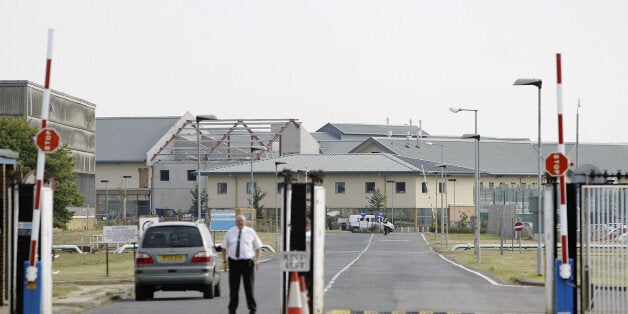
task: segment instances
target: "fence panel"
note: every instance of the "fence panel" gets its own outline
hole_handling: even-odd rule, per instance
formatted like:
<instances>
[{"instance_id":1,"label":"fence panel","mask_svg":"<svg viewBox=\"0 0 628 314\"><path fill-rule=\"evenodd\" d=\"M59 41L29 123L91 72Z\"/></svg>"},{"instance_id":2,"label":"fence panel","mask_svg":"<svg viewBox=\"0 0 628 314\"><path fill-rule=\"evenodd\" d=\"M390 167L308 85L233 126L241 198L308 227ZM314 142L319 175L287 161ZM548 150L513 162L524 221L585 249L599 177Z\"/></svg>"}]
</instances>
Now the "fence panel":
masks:
<instances>
[{"instance_id":1,"label":"fence panel","mask_svg":"<svg viewBox=\"0 0 628 314\"><path fill-rule=\"evenodd\" d=\"M622 185L590 185L582 187L581 192L582 209L581 213L582 225L581 241L582 267L582 294L581 298L583 313L628 313L628 250L628 186Z\"/></svg>"}]
</instances>

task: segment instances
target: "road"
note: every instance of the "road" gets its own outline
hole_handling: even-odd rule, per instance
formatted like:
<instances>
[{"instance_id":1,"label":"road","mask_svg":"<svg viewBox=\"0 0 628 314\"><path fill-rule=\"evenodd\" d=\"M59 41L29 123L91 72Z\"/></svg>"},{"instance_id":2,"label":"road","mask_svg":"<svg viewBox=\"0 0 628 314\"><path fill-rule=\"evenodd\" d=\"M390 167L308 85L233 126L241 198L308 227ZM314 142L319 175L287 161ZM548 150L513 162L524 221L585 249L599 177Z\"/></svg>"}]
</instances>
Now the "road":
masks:
<instances>
[{"instance_id":1,"label":"road","mask_svg":"<svg viewBox=\"0 0 628 314\"><path fill-rule=\"evenodd\" d=\"M543 313L544 291L542 287L530 287L501 284L450 262L430 250L429 246L421 236L414 233L366 234L344 232L327 234L325 252L325 310L403 311L474 312L491 313ZM155 300L142 302L126 299L84 312L87 313L196 313L200 312L217 313L226 312L228 300L228 278L224 274L221 286L222 296L211 300L202 299L200 293L190 292L157 292ZM279 261L277 256L270 256L256 274L255 284L259 313L280 313L279 278ZM243 294L241 292L239 313L247 313Z\"/></svg>"}]
</instances>

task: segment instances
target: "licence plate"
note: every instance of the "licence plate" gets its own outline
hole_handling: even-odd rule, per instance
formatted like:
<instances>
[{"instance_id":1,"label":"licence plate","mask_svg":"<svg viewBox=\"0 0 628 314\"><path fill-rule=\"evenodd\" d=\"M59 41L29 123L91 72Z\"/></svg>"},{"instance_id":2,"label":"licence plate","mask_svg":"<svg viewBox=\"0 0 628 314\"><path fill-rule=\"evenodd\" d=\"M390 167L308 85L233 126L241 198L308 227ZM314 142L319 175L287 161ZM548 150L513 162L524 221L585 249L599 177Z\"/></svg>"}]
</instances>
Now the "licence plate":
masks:
<instances>
[{"instance_id":1,"label":"licence plate","mask_svg":"<svg viewBox=\"0 0 628 314\"><path fill-rule=\"evenodd\" d=\"M181 254L176 254L178 255L160 255L160 260L163 261L184 261L185 259L185 255Z\"/></svg>"}]
</instances>

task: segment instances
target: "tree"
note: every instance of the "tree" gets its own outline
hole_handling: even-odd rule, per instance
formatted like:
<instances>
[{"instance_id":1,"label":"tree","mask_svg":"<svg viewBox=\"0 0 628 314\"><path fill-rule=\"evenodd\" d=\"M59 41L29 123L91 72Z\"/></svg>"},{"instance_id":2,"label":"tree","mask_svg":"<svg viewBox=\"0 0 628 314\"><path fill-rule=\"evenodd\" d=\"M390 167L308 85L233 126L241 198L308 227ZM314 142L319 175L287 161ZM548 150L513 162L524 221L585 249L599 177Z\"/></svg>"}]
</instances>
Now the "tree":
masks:
<instances>
[{"instance_id":1,"label":"tree","mask_svg":"<svg viewBox=\"0 0 628 314\"><path fill-rule=\"evenodd\" d=\"M66 208L69 206L79 206L83 205L85 201L85 197L79 192L77 182L77 174L73 171L74 159L66 144L53 153L46 155L46 159L45 170L51 174L55 179L55 186L53 202L53 226L65 229L67 224L73 216L73 213ZM20 178L37 166L37 158L38 150L35 144L30 140L37 134L38 129L30 126L25 120L13 117L0 117L0 148L10 149L19 153L18 164L19 164Z\"/></svg>"},{"instance_id":2,"label":"tree","mask_svg":"<svg viewBox=\"0 0 628 314\"><path fill-rule=\"evenodd\" d=\"M192 204L189 209L189 211L192 215L196 216L198 215L198 211L197 207L198 203L198 186L199 185L195 184L195 188L189 192L192 194ZM204 189L201 192L201 210L205 210L206 211L208 207L208 196L206 188L202 188ZM198 220L201 217L197 217Z\"/></svg>"},{"instance_id":3,"label":"tree","mask_svg":"<svg viewBox=\"0 0 628 314\"><path fill-rule=\"evenodd\" d=\"M386 196L382 194L380 190L379 189L375 189L374 193L370 196L366 198L368 202L366 206L367 210L372 213L376 213L381 212L385 209Z\"/></svg>"},{"instance_id":4,"label":"tree","mask_svg":"<svg viewBox=\"0 0 628 314\"><path fill-rule=\"evenodd\" d=\"M261 203L267 194L267 192L262 192L260 188L256 185L255 184L254 191L254 192L252 196L252 207L256 209L257 214L256 215L256 219L262 219L264 218L263 209L265 205ZM251 205L251 197L247 200L249 201L249 205Z\"/></svg>"}]
</instances>

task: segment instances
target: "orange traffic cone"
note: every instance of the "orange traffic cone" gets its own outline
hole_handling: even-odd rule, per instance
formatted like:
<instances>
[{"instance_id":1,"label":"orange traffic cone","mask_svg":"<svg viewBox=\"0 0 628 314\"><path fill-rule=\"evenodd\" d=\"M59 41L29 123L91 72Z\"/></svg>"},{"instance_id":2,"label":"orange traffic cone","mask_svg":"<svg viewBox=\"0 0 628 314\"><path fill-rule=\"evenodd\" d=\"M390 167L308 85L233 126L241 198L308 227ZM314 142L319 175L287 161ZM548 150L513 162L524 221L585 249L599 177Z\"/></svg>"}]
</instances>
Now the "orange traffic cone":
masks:
<instances>
[{"instance_id":1,"label":"orange traffic cone","mask_svg":"<svg viewBox=\"0 0 628 314\"><path fill-rule=\"evenodd\" d=\"M302 314L309 314L308 294L307 292L305 280L304 276L299 276L300 285L301 297L301 302L303 306Z\"/></svg>"},{"instance_id":2,"label":"orange traffic cone","mask_svg":"<svg viewBox=\"0 0 628 314\"><path fill-rule=\"evenodd\" d=\"M287 314L303 314L303 308L301 303L301 299L298 275L296 272L292 272L289 288L289 292L287 306Z\"/></svg>"}]
</instances>

